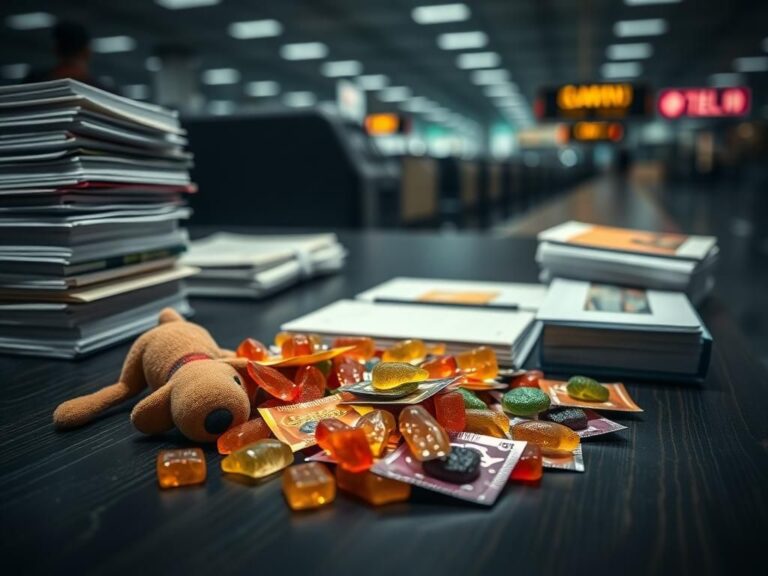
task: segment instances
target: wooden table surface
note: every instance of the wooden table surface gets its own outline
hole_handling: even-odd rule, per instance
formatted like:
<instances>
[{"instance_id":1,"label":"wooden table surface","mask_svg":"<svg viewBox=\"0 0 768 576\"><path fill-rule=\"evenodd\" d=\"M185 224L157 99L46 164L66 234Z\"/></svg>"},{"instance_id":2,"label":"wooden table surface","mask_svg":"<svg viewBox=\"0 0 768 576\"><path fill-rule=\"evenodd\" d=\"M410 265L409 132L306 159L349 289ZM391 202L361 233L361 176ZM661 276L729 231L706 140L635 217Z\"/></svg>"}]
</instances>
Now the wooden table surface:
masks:
<instances>
[{"instance_id":1,"label":"wooden table surface","mask_svg":"<svg viewBox=\"0 0 768 576\"><path fill-rule=\"evenodd\" d=\"M130 426L128 404L82 430L54 432L49 416L59 402L115 381L128 343L78 362L0 357L0 519L3 574L163 573L448 574L617 573L724 573L734 566L751 566L750 574L763 572L768 519L768 379L753 359L722 303L713 297L701 312L716 341L709 376L703 385L627 384L644 414L616 417L628 430L584 442L585 473L547 472L539 487L507 486L493 508L478 507L424 491L415 491L411 502L375 509L342 495L330 508L311 513L291 513L282 498L279 480L251 486L222 476L215 448L206 448L209 478L203 486L164 491L157 488L154 465L158 450L185 444L177 434L153 438L143 437ZM510 281L536 281L533 239L451 235L371 232L341 235L351 254L345 272L294 288L263 302L194 300L195 320L208 328L223 346L233 347L246 335L269 341L283 322L398 275Z\"/></svg>"}]
</instances>

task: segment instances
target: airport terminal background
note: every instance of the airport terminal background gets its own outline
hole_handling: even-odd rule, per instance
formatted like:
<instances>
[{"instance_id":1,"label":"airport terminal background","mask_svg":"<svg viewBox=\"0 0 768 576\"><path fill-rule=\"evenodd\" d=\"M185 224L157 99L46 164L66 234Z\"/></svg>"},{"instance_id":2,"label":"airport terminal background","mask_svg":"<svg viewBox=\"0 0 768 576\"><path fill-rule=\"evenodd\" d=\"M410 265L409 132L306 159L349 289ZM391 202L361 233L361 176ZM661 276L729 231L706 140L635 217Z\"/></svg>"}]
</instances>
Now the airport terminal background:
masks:
<instances>
[{"instance_id":1,"label":"airport terminal background","mask_svg":"<svg viewBox=\"0 0 768 576\"><path fill-rule=\"evenodd\" d=\"M196 158L193 176L201 190L193 199L192 225L287 227L317 230L355 228L439 229L446 234L532 235L567 218L643 229L666 221L665 229L718 236L721 251L716 290L768 366L768 310L762 304L768 289L768 129L768 5L765 1L623 0L483 0L465 4L388 0L331 0L260 2L225 0L133 0L129 2L10 0L0 6L0 74L3 85L44 78L57 71L54 31L68 24L70 36L84 30L90 41L84 59L57 69L86 74L89 82L130 97L178 108ZM632 86L644 90L645 110L578 129L575 121L544 117L547 89L598 83ZM664 88L749 88L752 105L734 117L712 118L686 113L666 119L656 100Z\"/></svg>"}]
</instances>

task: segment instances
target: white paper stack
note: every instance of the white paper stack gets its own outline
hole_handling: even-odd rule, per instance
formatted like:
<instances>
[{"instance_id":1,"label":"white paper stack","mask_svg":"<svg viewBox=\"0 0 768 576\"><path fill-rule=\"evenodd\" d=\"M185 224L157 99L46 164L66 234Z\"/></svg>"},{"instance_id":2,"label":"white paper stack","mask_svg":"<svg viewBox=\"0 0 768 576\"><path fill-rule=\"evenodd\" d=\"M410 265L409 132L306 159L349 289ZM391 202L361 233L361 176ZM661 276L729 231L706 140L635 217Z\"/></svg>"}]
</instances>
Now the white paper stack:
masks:
<instances>
[{"instance_id":1,"label":"white paper stack","mask_svg":"<svg viewBox=\"0 0 768 576\"><path fill-rule=\"evenodd\" d=\"M544 369L568 374L668 381L700 381L706 376L711 346L711 337L684 293L630 288L572 280L557 279L552 282L548 295L537 316L543 327L541 347L541 364Z\"/></svg>"},{"instance_id":2,"label":"white paper stack","mask_svg":"<svg viewBox=\"0 0 768 576\"><path fill-rule=\"evenodd\" d=\"M243 298L261 298L309 278L335 272L343 267L347 252L334 234L286 235L250 235L226 233L218 233L191 243L189 252L182 258L184 263L200 268L201 272L188 281L189 295L206 297Z\"/></svg>"},{"instance_id":3,"label":"white paper stack","mask_svg":"<svg viewBox=\"0 0 768 576\"><path fill-rule=\"evenodd\" d=\"M189 179L191 156L184 148L186 140L175 113L160 107L131 100L68 79L0 88L0 316L0 351L70 358L90 353L118 341L128 339L154 325L162 307L171 306L183 313L190 313L180 282L194 270L177 264L178 257L186 248L189 238L178 222L190 215L182 196L195 190Z\"/></svg>"},{"instance_id":4,"label":"white paper stack","mask_svg":"<svg viewBox=\"0 0 768 576\"><path fill-rule=\"evenodd\" d=\"M713 272L719 252L716 237L660 233L599 226L574 221L570 221L539 233L539 243L536 258L542 268L541 279L547 283L557 277L602 282L662 290L681 291L686 293L695 304L702 301L714 286Z\"/></svg>"},{"instance_id":5,"label":"white paper stack","mask_svg":"<svg viewBox=\"0 0 768 576\"><path fill-rule=\"evenodd\" d=\"M494 350L500 365L508 367L521 366L529 355L539 336L540 326L535 320L535 309L546 291L545 287L532 285L398 278L358 295L356 300L341 300L310 314L284 324L281 329L293 332L310 332L329 337L342 336L366 336L374 338L378 347L385 348L402 339L421 339L430 345L444 343L448 354L454 354L480 346L488 346ZM480 295L494 295L490 301Z\"/></svg>"}]
</instances>

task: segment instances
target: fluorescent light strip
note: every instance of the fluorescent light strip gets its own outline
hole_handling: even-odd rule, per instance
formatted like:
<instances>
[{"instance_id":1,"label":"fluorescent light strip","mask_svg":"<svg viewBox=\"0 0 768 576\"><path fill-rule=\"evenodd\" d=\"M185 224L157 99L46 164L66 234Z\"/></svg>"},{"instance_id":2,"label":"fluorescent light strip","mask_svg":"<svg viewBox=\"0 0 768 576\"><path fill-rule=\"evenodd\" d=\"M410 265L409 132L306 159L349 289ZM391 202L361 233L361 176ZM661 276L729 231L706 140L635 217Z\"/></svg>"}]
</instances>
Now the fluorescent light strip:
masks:
<instances>
[{"instance_id":1,"label":"fluorescent light strip","mask_svg":"<svg viewBox=\"0 0 768 576\"><path fill-rule=\"evenodd\" d=\"M122 91L124 95L132 99L145 100L149 97L149 87L145 84L134 84L123 86Z\"/></svg>"},{"instance_id":2,"label":"fluorescent light strip","mask_svg":"<svg viewBox=\"0 0 768 576\"><path fill-rule=\"evenodd\" d=\"M682 0L624 0L624 3L628 6L636 6L653 5L674 4L682 2Z\"/></svg>"},{"instance_id":3,"label":"fluorescent light strip","mask_svg":"<svg viewBox=\"0 0 768 576\"><path fill-rule=\"evenodd\" d=\"M235 106L234 102L227 100L213 100L208 103L207 109L210 113L216 115L228 115L232 114L235 110Z\"/></svg>"},{"instance_id":4,"label":"fluorescent light strip","mask_svg":"<svg viewBox=\"0 0 768 576\"><path fill-rule=\"evenodd\" d=\"M218 69L209 69L204 71L202 77L202 83L209 85L224 85L233 84L239 81L240 77L240 74L238 70L231 68L220 68Z\"/></svg>"},{"instance_id":5,"label":"fluorescent light strip","mask_svg":"<svg viewBox=\"0 0 768 576\"><path fill-rule=\"evenodd\" d=\"M280 54L284 59L292 61L319 59L324 58L328 53L328 49L325 44L318 42L305 42L303 43L293 43L283 45L280 49Z\"/></svg>"},{"instance_id":6,"label":"fluorescent light strip","mask_svg":"<svg viewBox=\"0 0 768 576\"><path fill-rule=\"evenodd\" d=\"M232 22L228 28L228 32L231 37L238 39L252 39L274 37L279 36L283 30L282 24L274 19L266 19L264 20L259 20Z\"/></svg>"},{"instance_id":7,"label":"fluorescent light strip","mask_svg":"<svg viewBox=\"0 0 768 576\"><path fill-rule=\"evenodd\" d=\"M457 66L462 69L494 68L500 64L500 58L498 54L494 52L478 52L476 53L470 53L460 54L457 58Z\"/></svg>"},{"instance_id":8,"label":"fluorescent light strip","mask_svg":"<svg viewBox=\"0 0 768 576\"><path fill-rule=\"evenodd\" d=\"M367 91L384 89L389 82L388 76L377 74L375 75L363 75L358 77L357 82L360 88Z\"/></svg>"},{"instance_id":9,"label":"fluorescent light strip","mask_svg":"<svg viewBox=\"0 0 768 576\"><path fill-rule=\"evenodd\" d=\"M614 33L620 37L653 36L664 34L668 28L666 20L660 19L646 19L623 21L617 22L614 26Z\"/></svg>"},{"instance_id":10,"label":"fluorescent light strip","mask_svg":"<svg viewBox=\"0 0 768 576\"><path fill-rule=\"evenodd\" d=\"M307 91L297 91L293 92L287 92L283 97L283 103L287 106L295 108L300 108L311 107L316 103L317 99L314 93Z\"/></svg>"},{"instance_id":11,"label":"fluorescent light strip","mask_svg":"<svg viewBox=\"0 0 768 576\"><path fill-rule=\"evenodd\" d=\"M487 96L493 98L520 97L516 90L512 85L508 84L498 84L496 85L491 85L486 87L484 91Z\"/></svg>"},{"instance_id":12,"label":"fluorescent light strip","mask_svg":"<svg viewBox=\"0 0 768 576\"><path fill-rule=\"evenodd\" d=\"M484 85L503 84L509 82L509 75L508 71L501 69L490 69L488 70L479 70L472 73L471 80L475 85Z\"/></svg>"},{"instance_id":13,"label":"fluorescent light strip","mask_svg":"<svg viewBox=\"0 0 768 576\"><path fill-rule=\"evenodd\" d=\"M358 75L362 72L363 66L359 61L353 60L347 60L345 61L333 61L323 63L321 67L321 74L327 77L333 78L354 76Z\"/></svg>"},{"instance_id":14,"label":"fluorescent light strip","mask_svg":"<svg viewBox=\"0 0 768 576\"><path fill-rule=\"evenodd\" d=\"M650 43L629 43L627 44L619 44L609 45L606 50L606 57L610 60L635 60L648 58L652 57L653 49Z\"/></svg>"},{"instance_id":15,"label":"fluorescent light strip","mask_svg":"<svg viewBox=\"0 0 768 576\"><path fill-rule=\"evenodd\" d=\"M739 72L761 72L768 71L768 56L758 56L756 57L744 57L735 59L733 64L735 69Z\"/></svg>"},{"instance_id":16,"label":"fluorescent light strip","mask_svg":"<svg viewBox=\"0 0 768 576\"><path fill-rule=\"evenodd\" d=\"M5 65L0 68L0 74L3 78L11 80L20 80L26 77L30 69L30 65L26 63L17 63L13 64L9 64Z\"/></svg>"},{"instance_id":17,"label":"fluorescent light strip","mask_svg":"<svg viewBox=\"0 0 768 576\"><path fill-rule=\"evenodd\" d=\"M134 39L125 35L120 35L116 36L95 38L92 41L91 46L93 51L99 53L116 53L132 51L135 47L136 43Z\"/></svg>"},{"instance_id":18,"label":"fluorescent light strip","mask_svg":"<svg viewBox=\"0 0 768 576\"><path fill-rule=\"evenodd\" d=\"M33 12L11 15L5 18L6 25L10 28L18 30L30 30L48 28L53 26L56 22L56 17L51 14L44 12Z\"/></svg>"},{"instance_id":19,"label":"fluorescent light strip","mask_svg":"<svg viewBox=\"0 0 768 576\"><path fill-rule=\"evenodd\" d=\"M221 0L156 0L157 4L165 8L175 10L196 8L200 7L213 6L219 4Z\"/></svg>"},{"instance_id":20,"label":"fluorescent light strip","mask_svg":"<svg viewBox=\"0 0 768 576\"><path fill-rule=\"evenodd\" d=\"M395 86L384 88L378 95L379 100L386 102L400 102L408 100L411 95L411 91L408 87Z\"/></svg>"},{"instance_id":21,"label":"fluorescent light strip","mask_svg":"<svg viewBox=\"0 0 768 576\"><path fill-rule=\"evenodd\" d=\"M738 86L744 84L744 77L738 73L717 73L709 76L709 85L716 87L721 87Z\"/></svg>"},{"instance_id":22,"label":"fluorescent light strip","mask_svg":"<svg viewBox=\"0 0 768 576\"><path fill-rule=\"evenodd\" d=\"M642 67L640 63L634 62L623 62L619 63L606 63L601 66L601 73L602 77L607 79L630 78L637 77L642 74Z\"/></svg>"},{"instance_id":23,"label":"fluorescent light strip","mask_svg":"<svg viewBox=\"0 0 768 576\"><path fill-rule=\"evenodd\" d=\"M276 96L280 91L280 85L274 81L254 81L248 83L245 88L246 94L253 97L267 97Z\"/></svg>"},{"instance_id":24,"label":"fluorescent light strip","mask_svg":"<svg viewBox=\"0 0 768 576\"><path fill-rule=\"evenodd\" d=\"M416 7L412 11L412 17L415 22L419 24L425 25L465 21L470 17L470 9L466 4L458 3Z\"/></svg>"},{"instance_id":25,"label":"fluorescent light strip","mask_svg":"<svg viewBox=\"0 0 768 576\"><path fill-rule=\"evenodd\" d=\"M476 49L485 47L488 43L488 36L484 32L476 31L471 32L464 32L446 33L440 34L437 38L437 44L441 49L448 50Z\"/></svg>"}]
</instances>

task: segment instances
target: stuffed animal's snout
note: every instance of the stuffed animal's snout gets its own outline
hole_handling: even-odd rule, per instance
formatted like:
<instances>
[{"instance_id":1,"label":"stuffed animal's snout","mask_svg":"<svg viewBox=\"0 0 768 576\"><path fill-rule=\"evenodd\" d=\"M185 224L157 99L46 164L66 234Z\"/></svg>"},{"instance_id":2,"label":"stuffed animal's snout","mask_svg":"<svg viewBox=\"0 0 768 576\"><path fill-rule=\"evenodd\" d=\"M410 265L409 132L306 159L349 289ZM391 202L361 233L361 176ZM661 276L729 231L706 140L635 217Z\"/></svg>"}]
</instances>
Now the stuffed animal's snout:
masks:
<instances>
[{"instance_id":1,"label":"stuffed animal's snout","mask_svg":"<svg viewBox=\"0 0 768 576\"><path fill-rule=\"evenodd\" d=\"M250 413L250 402L241 378L236 369L228 365L212 361L193 362L180 369L174 377L173 388L171 394L171 413L174 424L187 437L196 441L213 441L231 427L246 422Z\"/></svg>"}]
</instances>

